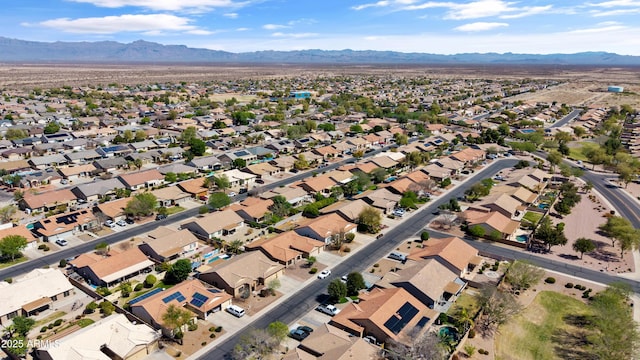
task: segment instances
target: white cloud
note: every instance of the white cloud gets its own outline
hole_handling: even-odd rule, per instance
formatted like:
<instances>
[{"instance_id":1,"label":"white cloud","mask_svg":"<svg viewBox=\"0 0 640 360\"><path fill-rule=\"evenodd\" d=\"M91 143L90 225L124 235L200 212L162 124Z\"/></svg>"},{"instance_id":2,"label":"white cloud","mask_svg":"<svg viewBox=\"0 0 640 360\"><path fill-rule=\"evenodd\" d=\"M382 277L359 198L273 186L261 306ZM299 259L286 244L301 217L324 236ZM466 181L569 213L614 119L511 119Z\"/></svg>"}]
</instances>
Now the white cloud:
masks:
<instances>
[{"instance_id":1,"label":"white cloud","mask_svg":"<svg viewBox=\"0 0 640 360\"><path fill-rule=\"evenodd\" d=\"M591 3L587 4L590 6L597 7L609 8L618 7L640 7L640 1L628 0L614 0L610 1L607 1L599 3Z\"/></svg>"},{"instance_id":2,"label":"white cloud","mask_svg":"<svg viewBox=\"0 0 640 360\"><path fill-rule=\"evenodd\" d=\"M291 26L286 25L276 24L266 24L261 27L264 29L269 30L273 30L282 29L290 27Z\"/></svg>"},{"instance_id":3,"label":"white cloud","mask_svg":"<svg viewBox=\"0 0 640 360\"><path fill-rule=\"evenodd\" d=\"M453 29L456 30L466 32L473 32L493 30L494 29L503 27L507 27L510 25L506 23L490 22L474 22L476 23L471 23L459 26Z\"/></svg>"},{"instance_id":4,"label":"white cloud","mask_svg":"<svg viewBox=\"0 0 640 360\"><path fill-rule=\"evenodd\" d=\"M314 37L318 35L317 33L290 33L276 32L271 35L274 37L297 38L305 38Z\"/></svg>"},{"instance_id":5,"label":"white cloud","mask_svg":"<svg viewBox=\"0 0 640 360\"><path fill-rule=\"evenodd\" d=\"M590 15L594 17L602 17L621 16L625 16L629 15L640 14L640 8L637 8L633 9L621 9L604 11L598 10L594 10L590 12Z\"/></svg>"},{"instance_id":6,"label":"white cloud","mask_svg":"<svg viewBox=\"0 0 640 360\"><path fill-rule=\"evenodd\" d=\"M251 28L243 27L239 27L241 28L237 28L236 31L242 32L243 31L249 31L250 29Z\"/></svg>"},{"instance_id":7,"label":"white cloud","mask_svg":"<svg viewBox=\"0 0 640 360\"><path fill-rule=\"evenodd\" d=\"M528 7L521 8L521 12L513 14L501 15L500 18L505 19L512 19L525 17L549 12L553 7L551 4L546 6Z\"/></svg>"},{"instance_id":8,"label":"white cloud","mask_svg":"<svg viewBox=\"0 0 640 360\"><path fill-rule=\"evenodd\" d=\"M198 35L203 35L206 31L198 28L190 24L192 20L187 18L166 14L156 14L136 15L124 14L126 15L100 17L69 19L71 18L61 18L44 21L38 24L42 26L59 30L64 32L90 34L110 34L124 32L143 32L153 34L160 34L163 32L192 32L201 33Z\"/></svg>"},{"instance_id":9,"label":"white cloud","mask_svg":"<svg viewBox=\"0 0 640 360\"><path fill-rule=\"evenodd\" d=\"M223 15L223 16L233 19L237 19L239 15L236 13L226 13L224 14Z\"/></svg>"},{"instance_id":10,"label":"white cloud","mask_svg":"<svg viewBox=\"0 0 640 360\"><path fill-rule=\"evenodd\" d=\"M569 31L569 33L574 34L581 34L604 33L609 33L613 32L627 29L627 27L622 25L617 25L611 24L613 25L602 26L598 26L590 28L580 29Z\"/></svg>"},{"instance_id":11,"label":"white cloud","mask_svg":"<svg viewBox=\"0 0 640 360\"><path fill-rule=\"evenodd\" d=\"M392 2L384 0L382 0L375 3L371 3L354 6L351 8L354 10L361 10L369 8L380 7L386 7L392 4Z\"/></svg>"},{"instance_id":12,"label":"white cloud","mask_svg":"<svg viewBox=\"0 0 640 360\"><path fill-rule=\"evenodd\" d=\"M157 11L172 11L191 10L198 9L204 11L216 8L237 8L245 6L249 4L251 0L242 1L228 0L69 0L80 3L88 3L100 7L110 8L133 7L139 7Z\"/></svg>"}]
</instances>

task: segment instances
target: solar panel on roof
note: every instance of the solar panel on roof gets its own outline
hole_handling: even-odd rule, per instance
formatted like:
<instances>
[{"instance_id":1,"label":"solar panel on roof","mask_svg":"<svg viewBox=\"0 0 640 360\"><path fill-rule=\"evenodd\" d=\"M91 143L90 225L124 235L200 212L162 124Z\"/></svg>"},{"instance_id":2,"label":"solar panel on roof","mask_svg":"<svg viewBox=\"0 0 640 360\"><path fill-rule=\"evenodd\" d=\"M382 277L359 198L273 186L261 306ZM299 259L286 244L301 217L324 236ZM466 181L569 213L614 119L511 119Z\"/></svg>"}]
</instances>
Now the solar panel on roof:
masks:
<instances>
[{"instance_id":1,"label":"solar panel on roof","mask_svg":"<svg viewBox=\"0 0 640 360\"><path fill-rule=\"evenodd\" d=\"M178 302L182 302L186 300L186 298L178 291L162 299L165 304L170 302L173 300L177 300Z\"/></svg>"},{"instance_id":2,"label":"solar panel on roof","mask_svg":"<svg viewBox=\"0 0 640 360\"><path fill-rule=\"evenodd\" d=\"M397 313L393 315L385 322L384 326L392 332L392 333L397 334L418 314L419 310L409 303L407 301L398 311Z\"/></svg>"},{"instance_id":3,"label":"solar panel on roof","mask_svg":"<svg viewBox=\"0 0 640 360\"><path fill-rule=\"evenodd\" d=\"M157 288L153 290L148 292L129 301L128 305L132 305L136 303L146 299L164 290L161 288Z\"/></svg>"},{"instance_id":4,"label":"solar panel on roof","mask_svg":"<svg viewBox=\"0 0 640 360\"><path fill-rule=\"evenodd\" d=\"M196 292L197 293L194 293L193 297L190 303L192 305L196 307L201 307L209 298L206 296Z\"/></svg>"}]
</instances>

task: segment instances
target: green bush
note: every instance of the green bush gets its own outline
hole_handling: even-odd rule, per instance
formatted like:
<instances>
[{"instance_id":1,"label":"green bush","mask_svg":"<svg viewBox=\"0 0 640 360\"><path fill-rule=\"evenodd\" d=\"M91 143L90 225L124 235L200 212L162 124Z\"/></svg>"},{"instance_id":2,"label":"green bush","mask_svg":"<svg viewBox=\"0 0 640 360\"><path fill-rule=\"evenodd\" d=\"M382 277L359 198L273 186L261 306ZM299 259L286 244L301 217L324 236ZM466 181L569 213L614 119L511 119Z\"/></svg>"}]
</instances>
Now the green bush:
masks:
<instances>
[{"instance_id":1,"label":"green bush","mask_svg":"<svg viewBox=\"0 0 640 360\"><path fill-rule=\"evenodd\" d=\"M219 326L215 328L215 332L219 333L221 332L223 328L222 326Z\"/></svg>"},{"instance_id":2,"label":"green bush","mask_svg":"<svg viewBox=\"0 0 640 360\"><path fill-rule=\"evenodd\" d=\"M63 320L62 319L58 319L56 320L55 320L53 324L55 325L53 326L60 326L62 324Z\"/></svg>"},{"instance_id":3,"label":"green bush","mask_svg":"<svg viewBox=\"0 0 640 360\"><path fill-rule=\"evenodd\" d=\"M374 268L378 268L380 266L379 263L375 263L373 266Z\"/></svg>"},{"instance_id":4,"label":"green bush","mask_svg":"<svg viewBox=\"0 0 640 360\"><path fill-rule=\"evenodd\" d=\"M142 290L144 286L144 284L143 283L139 283L135 285L134 290L135 291L137 292Z\"/></svg>"},{"instance_id":5,"label":"green bush","mask_svg":"<svg viewBox=\"0 0 640 360\"><path fill-rule=\"evenodd\" d=\"M343 252L348 253L351 251L351 248L347 246L346 246L343 248Z\"/></svg>"},{"instance_id":6,"label":"green bush","mask_svg":"<svg viewBox=\"0 0 640 360\"><path fill-rule=\"evenodd\" d=\"M213 339L214 338L216 337L216 334L214 333L212 333L208 336Z\"/></svg>"},{"instance_id":7,"label":"green bush","mask_svg":"<svg viewBox=\"0 0 640 360\"><path fill-rule=\"evenodd\" d=\"M576 289L580 289L581 287L581 285L579 284L575 284L574 287Z\"/></svg>"},{"instance_id":8,"label":"green bush","mask_svg":"<svg viewBox=\"0 0 640 360\"><path fill-rule=\"evenodd\" d=\"M475 329L470 329L469 332L468 337L471 339L475 337L476 336L476 332Z\"/></svg>"},{"instance_id":9,"label":"green bush","mask_svg":"<svg viewBox=\"0 0 640 360\"><path fill-rule=\"evenodd\" d=\"M41 333L43 333L47 331L48 329L48 327L47 326L43 326L40 330Z\"/></svg>"},{"instance_id":10,"label":"green bush","mask_svg":"<svg viewBox=\"0 0 640 360\"><path fill-rule=\"evenodd\" d=\"M345 242L347 243L351 243L355 238L355 234L351 233L347 233L345 236Z\"/></svg>"},{"instance_id":11,"label":"green bush","mask_svg":"<svg viewBox=\"0 0 640 360\"><path fill-rule=\"evenodd\" d=\"M430 236L429 232L425 231L423 231L420 236L421 240L424 241L429 240Z\"/></svg>"},{"instance_id":12,"label":"green bush","mask_svg":"<svg viewBox=\"0 0 640 360\"><path fill-rule=\"evenodd\" d=\"M146 276L144 283L144 287L151 288L156 283L157 279L154 275L150 274Z\"/></svg>"},{"instance_id":13,"label":"green bush","mask_svg":"<svg viewBox=\"0 0 640 360\"><path fill-rule=\"evenodd\" d=\"M197 323L190 323L188 326L188 331L194 331L198 329L198 327Z\"/></svg>"},{"instance_id":14,"label":"green bush","mask_svg":"<svg viewBox=\"0 0 640 360\"><path fill-rule=\"evenodd\" d=\"M553 277L547 277L545 280L546 283L550 284L554 284L556 281L557 280Z\"/></svg>"},{"instance_id":15,"label":"green bush","mask_svg":"<svg viewBox=\"0 0 640 360\"><path fill-rule=\"evenodd\" d=\"M318 269L314 267L315 268L311 268L309 271L310 274L314 274L317 273Z\"/></svg>"},{"instance_id":16,"label":"green bush","mask_svg":"<svg viewBox=\"0 0 640 360\"><path fill-rule=\"evenodd\" d=\"M565 288L573 288L574 284L573 286L573 283L569 283L571 282L565 284Z\"/></svg>"},{"instance_id":17,"label":"green bush","mask_svg":"<svg viewBox=\"0 0 640 360\"><path fill-rule=\"evenodd\" d=\"M59 262L59 267L62 268L66 267L67 265L67 261L65 259L61 259Z\"/></svg>"},{"instance_id":18,"label":"green bush","mask_svg":"<svg viewBox=\"0 0 640 360\"><path fill-rule=\"evenodd\" d=\"M51 323L47 325L48 329L53 329L54 326L53 323Z\"/></svg>"},{"instance_id":19,"label":"green bush","mask_svg":"<svg viewBox=\"0 0 640 360\"><path fill-rule=\"evenodd\" d=\"M213 326L209 328L208 331L210 332L214 332L216 328L217 327L213 327Z\"/></svg>"}]
</instances>

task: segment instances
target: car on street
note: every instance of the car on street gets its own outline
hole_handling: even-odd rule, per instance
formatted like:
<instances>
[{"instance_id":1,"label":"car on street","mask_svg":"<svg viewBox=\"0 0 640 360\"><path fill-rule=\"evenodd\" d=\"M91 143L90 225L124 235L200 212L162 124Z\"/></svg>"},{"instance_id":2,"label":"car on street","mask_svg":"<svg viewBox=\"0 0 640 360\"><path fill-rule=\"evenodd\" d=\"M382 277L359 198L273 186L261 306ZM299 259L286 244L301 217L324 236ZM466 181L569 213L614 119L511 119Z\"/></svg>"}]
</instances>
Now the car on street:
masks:
<instances>
[{"instance_id":1,"label":"car on street","mask_svg":"<svg viewBox=\"0 0 640 360\"><path fill-rule=\"evenodd\" d=\"M120 220L116 222L117 225L123 227L127 226L127 222L124 220Z\"/></svg>"},{"instance_id":2,"label":"car on street","mask_svg":"<svg viewBox=\"0 0 640 360\"><path fill-rule=\"evenodd\" d=\"M227 195L230 197L235 197L237 194L235 192L231 192Z\"/></svg>"},{"instance_id":3,"label":"car on street","mask_svg":"<svg viewBox=\"0 0 640 360\"><path fill-rule=\"evenodd\" d=\"M159 214L157 215L155 220L162 220L167 218L167 215L163 214Z\"/></svg>"},{"instance_id":4,"label":"car on street","mask_svg":"<svg viewBox=\"0 0 640 360\"><path fill-rule=\"evenodd\" d=\"M116 226L115 222L111 220L106 220L108 221L105 221L104 225L107 227L111 228L115 228Z\"/></svg>"},{"instance_id":5,"label":"car on street","mask_svg":"<svg viewBox=\"0 0 640 360\"><path fill-rule=\"evenodd\" d=\"M348 275L344 275L341 277L341 281L345 282L346 283L348 279Z\"/></svg>"},{"instance_id":6,"label":"car on street","mask_svg":"<svg viewBox=\"0 0 640 360\"><path fill-rule=\"evenodd\" d=\"M309 336L309 333L299 329L295 329L290 332L290 337L296 340L302 341L303 340Z\"/></svg>"},{"instance_id":7,"label":"car on street","mask_svg":"<svg viewBox=\"0 0 640 360\"><path fill-rule=\"evenodd\" d=\"M334 316L336 315L341 311L334 306L335 305L326 304L322 304L324 305L319 305L316 309L321 312L331 316Z\"/></svg>"},{"instance_id":8,"label":"car on street","mask_svg":"<svg viewBox=\"0 0 640 360\"><path fill-rule=\"evenodd\" d=\"M58 245L61 246L67 246L68 244L68 242L66 240L62 239L58 239L54 242Z\"/></svg>"},{"instance_id":9,"label":"car on street","mask_svg":"<svg viewBox=\"0 0 640 360\"><path fill-rule=\"evenodd\" d=\"M322 271L317 275L318 279L324 279L331 275L331 271L327 269L326 269Z\"/></svg>"}]
</instances>

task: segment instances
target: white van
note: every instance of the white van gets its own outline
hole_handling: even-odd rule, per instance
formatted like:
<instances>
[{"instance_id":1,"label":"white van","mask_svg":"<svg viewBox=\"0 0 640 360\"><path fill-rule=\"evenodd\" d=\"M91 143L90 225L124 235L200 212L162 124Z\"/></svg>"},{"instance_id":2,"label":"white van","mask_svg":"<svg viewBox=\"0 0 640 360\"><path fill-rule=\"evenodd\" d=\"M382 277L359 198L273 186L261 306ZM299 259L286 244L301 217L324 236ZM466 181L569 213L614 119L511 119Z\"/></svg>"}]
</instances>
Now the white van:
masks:
<instances>
[{"instance_id":1,"label":"white van","mask_svg":"<svg viewBox=\"0 0 640 360\"><path fill-rule=\"evenodd\" d=\"M404 262L406 261L406 255L403 254L398 252L391 252L388 256L388 258L399 261Z\"/></svg>"},{"instance_id":2,"label":"white van","mask_svg":"<svg viewBox=\"0 0 640 360\"><path fill-rule=\"evenodd\" d=\"M227 306L226 311L235 316L239 318L244 316L245 314L245 310L240 307L235 305L232 305L228 307Z\"/></svg>"}]
</instances>

